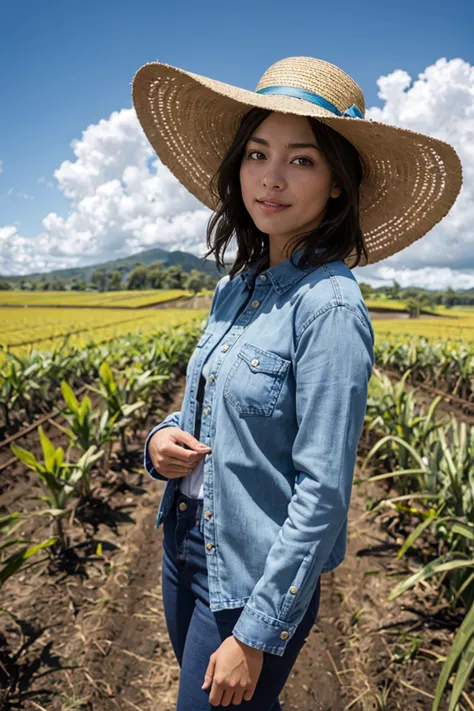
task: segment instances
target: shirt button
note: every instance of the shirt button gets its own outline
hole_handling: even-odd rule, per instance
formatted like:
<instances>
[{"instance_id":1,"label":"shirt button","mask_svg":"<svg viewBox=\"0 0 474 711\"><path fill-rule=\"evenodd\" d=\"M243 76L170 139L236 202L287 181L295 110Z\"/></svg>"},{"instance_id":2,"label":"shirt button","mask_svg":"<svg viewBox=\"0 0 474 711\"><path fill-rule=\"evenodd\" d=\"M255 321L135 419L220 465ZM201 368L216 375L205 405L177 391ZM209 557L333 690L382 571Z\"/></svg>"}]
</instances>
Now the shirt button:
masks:
<instances>
[{"instance_id":1,"label":"shirt button","mask_svg":"<svg viewBox=\"0 0 474 711\"><path fill-rule=\"evenodd\" d=\"M289 633L286 631L282 631L280 635L280 638L284 640L288 638L289 637Z\"/></svg>"},{"instance_id":2,"label":"shirt button","mask_svg":"<svg viewBox=\"0 0 474 711\"><path fill-rule=\"evenodd\" d=\"M182 511L185 511L187 508L187 504L185 502L181 502L179 505L179 509Z\"/></svg>"},{"instance_id":3,"label":"shirt button","mask_svg":"<svg viewBox=\"0 0 474 711\"><path fill-rule=\"evenodd\" d=\"M209 381L212 382L216 381L215 380L215 378L214 374L211 374L209 377Z\"/></svg>"},{"instance_id":4,"label":"shirt button","mask_svg":"<svg viewBox=\"0 0 474 711\"><path fill-rule=\"evenodd\" d=\"M210 407L206 407L205 409L204 407L204 412L205 414L209 414L211 412L211 408Z\"/></svg>"},{"instance_id":5,"label":"shirt button","mask_svg":"<svg viewBox=\"0 0 474 711\"><path fill-rule=\"evenodd\" d=\"M267 278L265 274L261 274L263 275L260 275L260 280L262 281L266 281Z\"/></svg>"},{"instance_id":6,"label":"shirt button","mask_svg":"<svg viewBox=\"0 0 474 711\"><path fill-rule=\"evenodd\" d=\"M256 367L260 364L259 363L258 359L254 359L251 361L251 365L254 367Z\"/></svg>"},{"instance_id":7,"label":"shirt button","mask_svg":"<svg viewBox=\"0 0 474 711\"><path fill-rule=\"evenodd\" d=\"M204 512L204 517L206 520L210 520L212 516L212 512L209 510L205 509Z\"/></svg>"},{"instance_id":8,"label":"shirt button","mask_svg":"<svg viewBox=\"0 0 474 711\"><path fill-rule=\"evenodd\" d=\"M209 541L206 545L206 547L209 551L210 550L213 548L213 544L210 542Z\"/></svg>"},{"instance_id":9,"label":"shirt button","mask_svg":"<svg viewBox=\"0 0 474 711\"><path fill-rule=\"evenodd\" d=\"M291 586L290 589L289 588L291 594L296 594L297 590L297 587L295 586Z\"/></svg>"},{"instance_id":10,"label":"shirt button","mask_svg":"<svg viewBox=\"0 0 474 711\"><path fill-rule=\"evenodd\" d=\"M257 300L255 300L251 302L252 307L257 308L260 304L261 303Z\"/></svg>"},{"instance_id":11,"label":"shirt button","mask_svg":"<svg viewBox=\"0 0 474 711\"><path fill-rule=\"evenodd\" d=\"M229 345L228 344L224 344L222 348L222 352L223 350L224 352L228 350L229 349Z\"/></svg>"}]
</instances>

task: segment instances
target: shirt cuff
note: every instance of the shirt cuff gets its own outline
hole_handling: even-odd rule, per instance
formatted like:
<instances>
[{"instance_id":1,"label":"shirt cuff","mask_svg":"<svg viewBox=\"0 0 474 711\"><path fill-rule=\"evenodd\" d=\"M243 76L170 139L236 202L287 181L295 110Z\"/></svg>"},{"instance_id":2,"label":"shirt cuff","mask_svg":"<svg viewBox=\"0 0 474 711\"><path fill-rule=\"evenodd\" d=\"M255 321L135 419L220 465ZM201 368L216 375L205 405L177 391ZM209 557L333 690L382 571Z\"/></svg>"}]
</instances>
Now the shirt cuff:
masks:
<instances>
[{"instance_id":1,"label":"shirt cuff","mask_svg":"<svg viewBox=\"0 0 474 711\"><path fill-rule=\"evenodd\" d=\"M268 616L253 609L247 604L244 608L237 622L232 631L233 635L243 643L253 647L279 656L283 656L287 644L295 632L297 627Z\"/></svg>"},{"instance_id":2,"label":"shirt cuff","mask_svg":"<svg viewBox=\"0 0 474 711\"><path fill-rule=\"evenodd\" d=\"M149 442L151 438L156 432L165 427L176 426L174 423L165 421L154 427L149 433L146 439L144 450L144 467L150 477L156 480L167 481L170 479L159 473L153 466L149 452Z\"/></svg>"}]
</instances>

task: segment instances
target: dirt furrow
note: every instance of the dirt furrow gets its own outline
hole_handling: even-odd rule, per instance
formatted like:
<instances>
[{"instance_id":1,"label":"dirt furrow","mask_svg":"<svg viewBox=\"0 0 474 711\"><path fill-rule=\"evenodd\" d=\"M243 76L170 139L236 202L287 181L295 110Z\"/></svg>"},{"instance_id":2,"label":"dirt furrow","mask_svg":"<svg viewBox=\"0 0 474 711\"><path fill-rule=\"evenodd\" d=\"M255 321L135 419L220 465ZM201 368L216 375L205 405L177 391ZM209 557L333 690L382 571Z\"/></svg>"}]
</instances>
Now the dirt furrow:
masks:
<instances>
[{"instance_id":1,"label":"dirt furrow","mask_svg":"<svg viewBox=\"0 0 474 711\"><path fill-rule=\"evenodd\" d=\"M19 625L4 615L0 620L0 652L10 691L2 709L67 711L74 708L90 711L111 711L133 709L140 711L174 711L179 673L166 629L161 594L162 527L153 529L163 483L151 480L142 470L143 430L131 444L132 457L124 469L115 458L114 470L98 482L94 501L84 511L78 511L71 532L72 551L60 564L42 561L4 584L0 604L18 615ZM396 711L410 709L430 709L442 657L446 655L463 615L451 614L441 594L427 583L391 602L388 593L421 562L414 556L397 560L396 553L411 528L389 504L373 514L369 505L393 494L388 483L366 483L357 468L349 515L349 535L347 557L335 571L323 575L319 616L281 695L282 708L304 711ZM39 488L32 476L25 479L18 471L9 490L9 501L31 510ZM23 530L39 541L49 534L46 517L37 517ZM181 407L184 382L177 380L172 401L167 400L166 411L175 411ZM360 448L361 457L369 445L363 439Z\"/></svg>"}]
</instances>

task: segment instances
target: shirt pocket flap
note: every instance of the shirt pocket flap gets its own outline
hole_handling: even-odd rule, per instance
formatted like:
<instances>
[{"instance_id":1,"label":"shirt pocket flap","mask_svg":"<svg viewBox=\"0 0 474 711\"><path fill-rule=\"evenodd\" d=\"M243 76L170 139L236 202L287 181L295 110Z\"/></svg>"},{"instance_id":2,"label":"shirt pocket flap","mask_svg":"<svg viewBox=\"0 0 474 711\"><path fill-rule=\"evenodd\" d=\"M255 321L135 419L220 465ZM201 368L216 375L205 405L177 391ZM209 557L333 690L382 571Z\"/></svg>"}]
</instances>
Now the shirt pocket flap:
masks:
<instances>
[{"instance_id":1,"label":"shirt pocket flap","mask_svg":"<svg viewBox=\"0 0 474 711\"><path fill-rule=\"evenodd\" d=\"M249 342L245 342L242 346L237 355L247 363L254 372L261 372L269 374L278 375L285 372L291 362L274 353L264 350Z\"/></svg>"}]
</instances>

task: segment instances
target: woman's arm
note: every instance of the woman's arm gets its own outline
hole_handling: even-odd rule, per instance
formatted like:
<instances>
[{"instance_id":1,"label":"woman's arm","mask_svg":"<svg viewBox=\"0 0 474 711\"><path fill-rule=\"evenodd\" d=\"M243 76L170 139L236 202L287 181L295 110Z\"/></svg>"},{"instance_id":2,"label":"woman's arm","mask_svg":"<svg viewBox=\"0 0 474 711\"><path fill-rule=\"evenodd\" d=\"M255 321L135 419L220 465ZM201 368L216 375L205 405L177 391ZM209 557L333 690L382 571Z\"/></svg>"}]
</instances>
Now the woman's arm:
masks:
<instances>
[{"instance_id":1,"label":"woman's arm","mask_svg":"<svg viewBox=\"0 0 474 711\"><path fill-rule=\"evenodd\" d=\"M295 360L297 435L293 444L292 455L297 475L294 493L288 507L288 514L267 556L263 574L257 583L232 633L241 641L249 645L281 656L308 607L322 569L348 514L356 456L367 404L368 386L374 361L373 348L373 330L366 320L349 305L328 305L306 322L297 342Z\"/></svg>"}]
</instances>

